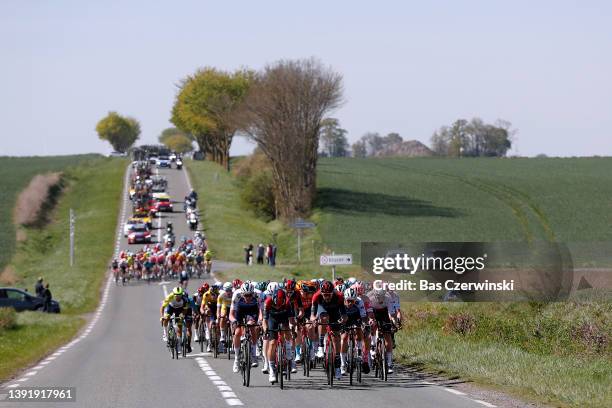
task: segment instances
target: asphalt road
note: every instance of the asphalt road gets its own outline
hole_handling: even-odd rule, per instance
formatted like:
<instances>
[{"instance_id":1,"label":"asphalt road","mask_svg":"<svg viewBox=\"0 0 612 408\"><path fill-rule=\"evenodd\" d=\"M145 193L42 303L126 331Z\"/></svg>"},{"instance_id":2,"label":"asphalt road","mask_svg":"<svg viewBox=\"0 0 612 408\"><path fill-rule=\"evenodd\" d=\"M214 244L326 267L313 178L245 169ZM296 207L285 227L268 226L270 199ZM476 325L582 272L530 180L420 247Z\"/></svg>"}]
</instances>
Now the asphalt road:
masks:
<instances>
[{"instance_id":1,"label":"asphalt road","mask_svg":"<svg viewBox=\"0 0 612 408\"><path fill-rule=\"evenodd\" d=\"M494 405L472 399L461 391L428 383L419 375L400 368L385 383L366 375L361 385L349 386L346 379L335 382L333 390L327 387L321 369L315 370L309 378L303 377L299 369L282 392L277 385L272 386L258 368L253 368L250 388L242 387L241 375L232 373L231 362L226 359L215 359L208 353L201 354L197 348L186 359L172 360L161 338L162 333L159 318L160 303L166 291L170 291L177 282L135 283L122 287L108 281L103 290L101 305L90 322L77 338L0 388L2 393L22 387L75 387L77 402L51 403L52 407L225 407L233 405L255 407L276 407L298 403L300 407L352 406L357 407L480 407ZM165 226L167 220L173 220L177 237L191 234L185 222L181 201L190 187L186 172L173 169L162 169L159 173L168 178L170 195L177 201L176 212L163 214L162 218L154 221L154 227ZM10 402L0 400L0 407L40 407L46 405L38 403ZM213 271L229 268L234 264L214 261ZM127 248L128 244L122 234L118 234L118 248ZM190 293L201 284L200 280L190 282L188 289ZM122 211L121 218L129 217L130 207L126 199L127 213Z\"/></svg>"}]
</instances>

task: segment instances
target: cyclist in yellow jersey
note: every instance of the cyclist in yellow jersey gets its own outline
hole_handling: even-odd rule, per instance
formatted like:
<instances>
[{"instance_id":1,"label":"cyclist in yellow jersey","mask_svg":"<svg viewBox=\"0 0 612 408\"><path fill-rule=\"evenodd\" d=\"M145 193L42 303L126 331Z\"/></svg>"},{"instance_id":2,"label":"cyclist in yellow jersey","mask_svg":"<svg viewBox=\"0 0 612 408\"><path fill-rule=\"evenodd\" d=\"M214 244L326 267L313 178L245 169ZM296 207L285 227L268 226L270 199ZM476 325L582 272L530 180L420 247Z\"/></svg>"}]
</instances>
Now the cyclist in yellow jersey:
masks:
<instances>
[{"instance_id":1,"label":"cyclist in yellow jersey","mask_svg":"<svg viewBox=\"0 0 612 408\"><path fill-rule=\"evenodd\" d=\"M225 282L223 285L223 289L217 298L217 318L219 321L221 335L220 341L223 346L226 340L225 335L225 330L228 323L228 318L233 292L233 285L229 282Z\"/></svg>"}]
</instances>

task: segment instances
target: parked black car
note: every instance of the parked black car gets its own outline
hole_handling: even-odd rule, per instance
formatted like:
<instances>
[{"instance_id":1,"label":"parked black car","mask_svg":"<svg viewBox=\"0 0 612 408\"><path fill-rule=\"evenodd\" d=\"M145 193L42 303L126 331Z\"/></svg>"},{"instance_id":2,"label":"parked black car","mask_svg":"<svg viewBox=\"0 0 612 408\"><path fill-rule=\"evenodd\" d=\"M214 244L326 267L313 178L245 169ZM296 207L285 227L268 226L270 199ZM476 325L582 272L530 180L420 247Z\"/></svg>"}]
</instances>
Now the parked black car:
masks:
<instances>
[{"instance_id":1,"label":"parked black car","mask_svg":"<svg viewBox=\"0 0 612 408\"><path fill-rule=\"evenodd\" d=\"M13 307L16 311L33 310L42 310L43 306L43 299L35 296L23 290L15 288L0 288L0 307ZM51 312L60 313L60 307L59 302L51 299L51 307L50 305Z\"/></svg>"}]
</instances>

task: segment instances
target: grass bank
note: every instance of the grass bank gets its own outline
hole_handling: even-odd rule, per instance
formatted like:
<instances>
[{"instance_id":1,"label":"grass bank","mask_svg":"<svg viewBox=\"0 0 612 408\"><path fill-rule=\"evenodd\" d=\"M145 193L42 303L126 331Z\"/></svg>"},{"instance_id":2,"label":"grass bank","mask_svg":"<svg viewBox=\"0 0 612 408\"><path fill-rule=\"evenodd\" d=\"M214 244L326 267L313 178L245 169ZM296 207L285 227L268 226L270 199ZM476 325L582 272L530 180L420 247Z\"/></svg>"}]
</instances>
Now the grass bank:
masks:
<instances>
[{"instance_id":1,"label":"grass bank","mask_svg":"<svg viewBox=\"0 0 612 408\"><path fill-rule=\"evenodd\" d=\"M74 155L72 156L34 157L0 157L0 176L2 192L2 206L0 206L0 247L3 249L0 252L0 272L2 271L13 255L16 247L16 233L13 221L13 216L12 212L19 192L24 189L31 179L38 174L52 172L60 172L71 166L93 159L98 155Z\"/></svg>"},{"instance_id":2,"label":"grass bank","mask_svg":"<svg viewBox=\"0 0 612 408\"><path fill-rule=\"evenodd\" d=\"M18 243L16 252L9 265L19 280L15 286L32 290L37 277L42 276L49 285L54 298L60 302L62 309L61 315L19 314L16 328L5 330L0 334L3 346L2 355L21 356L14 359L4 359L0 380L4 380L24 366L35 361L55 347L70 338L84 324L83 313L92 312L98 304L100 290L114 246L116 223L121 198L124 172L128 162L124 159L96 158L64 170L65 189L52 213L51 223L41 229L31 228L26 229L26 240ZM69 266L69 211L71 207L76 213L75 242L75 265ZM39 337L43 332L45 340L41 341Z\"/></svg>"},{"instance_id":3,"label":"grass bank","mask_svg":"<svg viewBox=\"0 0 612 408\"><path fill-rule=\"evenodd\" d=\"M216 259L238 262L244 262L244 253L243 248L249 244L256 246L261 243L265 244L274 243L278 246L277 255L278 263L294 265L298 263L297 250L297 236L294 230L285 226L278 221L265 222L255 217L252 212L243 209L240 205L239 187L233 175L229 174L220 166L214 163L206 161L187 161L186 164L194 189L198 192L200 199L198 204L203 213L202 220L208 240ZM313 264L315 259L318 255L317 248L313 244L320 241L316 231L308 231L302 236L301 255L302 264Z\"/></svg>"},{"instance_id":4,"label":"grass bank","mask_svg":"<svg viewBox=\"0 0 612 408\"><path fill-rule=\"evenodd\" d=\"M547 304L510 303L506 304L489 303L471 304L452 303L402 304L407 316L405 329L397 335L397 357L406 364L496 387L529 398L561 406L582 407L594 407L609 406L612 401L609 387L612 382L612 358L610 338L612 315L612 304L608 302L562 302Z\"/></svg>"}]
</instances>

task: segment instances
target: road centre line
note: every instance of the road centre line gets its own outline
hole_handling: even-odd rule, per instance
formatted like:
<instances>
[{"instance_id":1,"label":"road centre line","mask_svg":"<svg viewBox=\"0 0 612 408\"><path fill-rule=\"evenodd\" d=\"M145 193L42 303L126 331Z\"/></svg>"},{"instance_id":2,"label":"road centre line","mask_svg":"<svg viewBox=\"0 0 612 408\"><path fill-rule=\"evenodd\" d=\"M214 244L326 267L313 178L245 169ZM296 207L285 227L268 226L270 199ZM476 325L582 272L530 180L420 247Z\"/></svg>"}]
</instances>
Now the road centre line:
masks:
<instances>
[{"instance_id":1,"label":"road centre line","mask_svg":"<svg viewBox=\"0 0 612 408\"><path fill-rule=\"evenodd\" d=\"M239 406L244 405L240 399L238 399L236 393L223 381L222 381L220 376L216 374L214 370L210 366L206 360L202 356L195 359L201 370L202 370L218 389L227 404L231 406Z\"/></svg>"}]
</instances>

